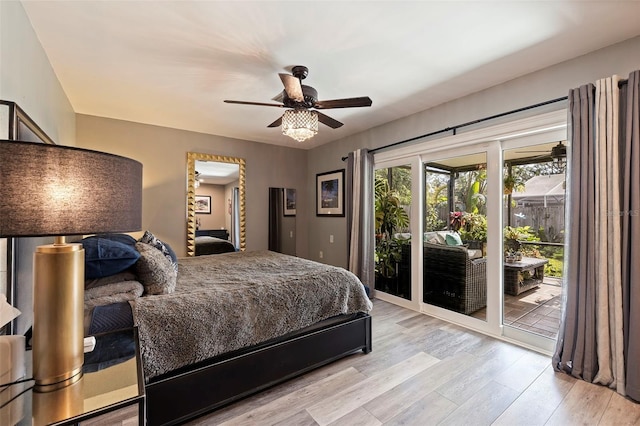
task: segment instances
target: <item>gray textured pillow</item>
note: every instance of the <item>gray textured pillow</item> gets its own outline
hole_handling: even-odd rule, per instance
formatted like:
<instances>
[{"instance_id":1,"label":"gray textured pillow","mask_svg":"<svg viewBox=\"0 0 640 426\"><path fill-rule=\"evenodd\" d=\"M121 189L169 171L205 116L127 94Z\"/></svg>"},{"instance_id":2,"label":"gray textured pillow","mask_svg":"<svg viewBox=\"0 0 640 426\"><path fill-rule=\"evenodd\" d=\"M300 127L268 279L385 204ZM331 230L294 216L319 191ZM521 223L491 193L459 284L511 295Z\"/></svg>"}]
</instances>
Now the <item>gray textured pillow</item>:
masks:
<instances>
[{"instance_id":1,"label":"gray textured pillow","mask_svg":"<svg viewBox=\"0 0 640 426\"><path fill-rule=\"evenodd\" d=\"M141 255L135 265L136 273L138 279L143 285L145 289L145 294L154 295L171 293L175 290L177 274L170 260L166 257L156 248L146 243L136 242L135 247Z\"/></svg>"}]
</instances>

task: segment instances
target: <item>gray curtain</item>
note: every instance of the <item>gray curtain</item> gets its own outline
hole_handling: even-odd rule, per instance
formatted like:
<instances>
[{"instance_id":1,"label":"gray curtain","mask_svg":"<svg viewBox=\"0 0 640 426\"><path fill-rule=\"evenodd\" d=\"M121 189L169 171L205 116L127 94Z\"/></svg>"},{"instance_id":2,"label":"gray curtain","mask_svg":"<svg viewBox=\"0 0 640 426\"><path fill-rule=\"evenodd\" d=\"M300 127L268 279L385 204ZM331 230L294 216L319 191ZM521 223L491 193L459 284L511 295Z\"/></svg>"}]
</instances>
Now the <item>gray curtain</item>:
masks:
<instances>
[{"instance_id":1,"label":"gray curtain","mask_svg":"<svg viewBox=\"0 0 640 426\"><path fill-rule=\"evenodd\" d=\"M366 149L361 149L348 154L346 185L347 233L349 244L349 270L358 276L368 290L371 295L375 285L374 262L373 256L374 252L374 221L373 178L373 155Z\"/></svg>"},{"instance_id":2,"label":"gray curtain","mask_svg":"<svg viewBox=\"0 0 640 426\"><path fill-rule=\"evenodd\" d=\"M636 360L640 358L640 316L631 307L640 305L640 290L637 242L640 238L640 227L638 221L640 214L640 157L638 137L638 72L630 76L628 90L618 91L618 77L599 80L595 86L591 84L569 91L570 173L568 177L569 203L568 255L565 270L564 312L553 361L554 368L590 382L606 385L634 399L639 400L640 376Z\"/></svg>"},{"instance_id":3,"label":"gray curtain","mask_svg":"<svg viewBox=\"0 0 640 426\"><path fill-rule=\"evenodd\" d=\"M635 400L640 401L640 350L640 250L639 246L640 236L640 81L640 71L636 71L630 74L627 85L623 89L621 95L623 118L621 125L620 150L622 158L621 174L622 202L621 211L626 214L621 215L622 223L622 256L621 260L623 291L624 350L626 362L626 395Z\"/></svg>"}]
</instances>

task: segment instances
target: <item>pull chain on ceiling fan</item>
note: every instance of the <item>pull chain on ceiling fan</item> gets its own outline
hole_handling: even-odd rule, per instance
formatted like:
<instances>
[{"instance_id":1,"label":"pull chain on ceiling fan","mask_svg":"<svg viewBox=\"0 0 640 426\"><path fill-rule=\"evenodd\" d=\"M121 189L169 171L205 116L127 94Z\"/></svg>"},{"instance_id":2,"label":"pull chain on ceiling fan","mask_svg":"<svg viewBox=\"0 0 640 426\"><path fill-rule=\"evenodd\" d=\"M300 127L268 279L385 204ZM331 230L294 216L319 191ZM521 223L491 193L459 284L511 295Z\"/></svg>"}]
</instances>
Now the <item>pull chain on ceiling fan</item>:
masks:
<instances>
[{"instance_id":1,"label":"pull chain on ceiling fan","mask_svg":"<svg viewBox=\"0 0 640 426\"><path fill-rule=\"evenodd\" d=\"M300 142L313 137L318 131L318 122L335 129L341 127L342 123L316 110L323 109L361 107L368 107L372 105L372 100L368 97L361 97L319 101L317 91L312 87L300 83L308 74L308 68L304 66L294 66L291 74L280 73L279 75L285 89L271 100L282 103L280 104L265 103L244 101L223 100L227 103L285 108L289 108L283 115L267 127L277 127L282 126L282 133Z\"/></svg>"}]
</instances>

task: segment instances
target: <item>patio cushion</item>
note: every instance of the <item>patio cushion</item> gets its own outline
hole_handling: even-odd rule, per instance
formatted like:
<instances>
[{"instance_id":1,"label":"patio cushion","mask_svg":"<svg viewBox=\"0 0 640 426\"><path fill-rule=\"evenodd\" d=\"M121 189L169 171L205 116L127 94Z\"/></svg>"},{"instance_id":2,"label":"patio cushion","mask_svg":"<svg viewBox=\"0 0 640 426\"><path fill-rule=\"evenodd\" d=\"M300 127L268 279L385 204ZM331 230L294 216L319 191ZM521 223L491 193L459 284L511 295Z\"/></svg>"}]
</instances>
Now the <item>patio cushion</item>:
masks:
<instances>
[{"instance_id":1,"label":"patio cushion","mask_svg":"<svg viewBox=\"0 0 640 426\"><path fill-rule=\"evenodd\" d=\"M456 232L452 232L447 234L446 235L445 240L447 245L452 246L458 246L462 245L462 241L459 234L455 233Z\"/></svg>"}]
</instances>

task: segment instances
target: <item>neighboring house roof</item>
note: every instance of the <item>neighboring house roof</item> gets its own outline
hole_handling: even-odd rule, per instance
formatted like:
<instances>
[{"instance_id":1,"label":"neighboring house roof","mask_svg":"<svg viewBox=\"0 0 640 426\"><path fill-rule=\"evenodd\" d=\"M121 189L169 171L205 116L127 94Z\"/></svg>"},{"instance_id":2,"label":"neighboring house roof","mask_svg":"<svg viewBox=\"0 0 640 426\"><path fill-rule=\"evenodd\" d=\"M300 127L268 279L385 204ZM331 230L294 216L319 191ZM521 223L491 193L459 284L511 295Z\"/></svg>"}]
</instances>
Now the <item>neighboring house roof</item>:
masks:
<instances>
[{"instance_id":1,"label":"neighboring house roof","mask_svg":"<svg viewBox=\"0 0 640 426\"><path fill-rule=\"evenodd\" d=\"M564 202L565 194L565 176L563 172L562 174L536 176L530 179L525 182L523 191L514 191L511 196L515 201L521 204L535 204L544 203L545 207L550 202L554 204Z\"/></svg>"}]
</instances>

